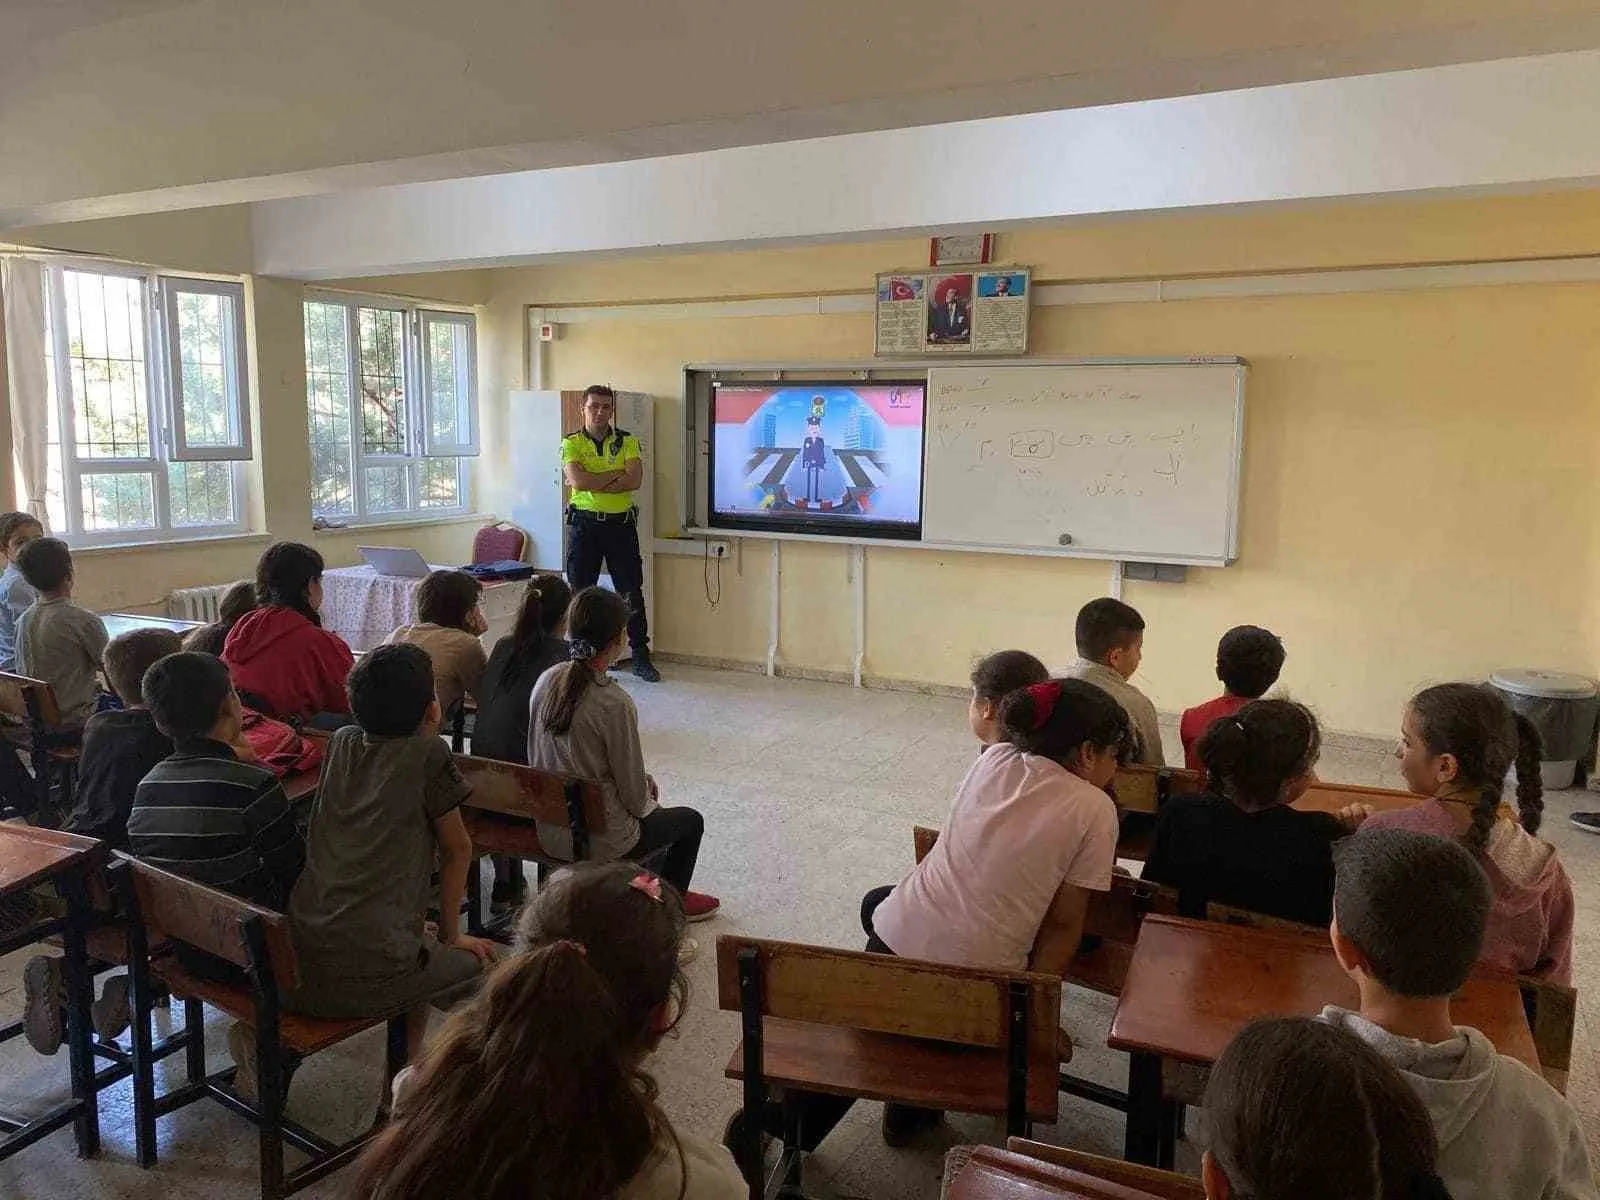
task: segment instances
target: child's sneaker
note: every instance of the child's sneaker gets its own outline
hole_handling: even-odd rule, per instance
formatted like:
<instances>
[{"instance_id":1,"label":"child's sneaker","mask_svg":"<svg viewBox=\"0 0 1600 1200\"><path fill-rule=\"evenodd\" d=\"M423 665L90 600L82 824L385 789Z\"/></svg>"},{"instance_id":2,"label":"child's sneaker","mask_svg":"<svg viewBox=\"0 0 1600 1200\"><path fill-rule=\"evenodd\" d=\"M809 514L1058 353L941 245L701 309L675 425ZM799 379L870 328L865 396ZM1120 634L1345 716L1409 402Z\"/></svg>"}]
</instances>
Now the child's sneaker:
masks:
<instances>
[{"instance_id":1,"label":"child's sneaker","mask_svg":"<svg viewBox=\"0 0 1600 1200\"><path fill-rule=\"evenodd\" d=\"M101 997L91 1004L91 1017L96 1032L103 1040L114 1040L129 1028L131 1021L131 1012L129 1000L130 981L126 975L116 975L106 980Z\"/></svg>"},{"instance_id":2,"label":"child's sneaker","mask_svg":"<svg viewBox=\"0 0 1600 1200\"><path fill-rule=\"evenodd\" d=\"M25 1038L33 1049L42 1055L54 1055L64 1040L64 988L60 958L36 955L24 966L23 977L25 1001L23 1024Z\"/></svg>"},{"instance_id":3,"label":"child's sneaker","mask_svg":"<svg viewBox=\"0 0 1600 1200\"><path fill-rule=\"evenodd\" d=\"M717 914L720 909L720 900L709 895L688 890L683 896L683 907L686 919L690 922L698 922L708 920Z\"/></svg>"}]
</instances>

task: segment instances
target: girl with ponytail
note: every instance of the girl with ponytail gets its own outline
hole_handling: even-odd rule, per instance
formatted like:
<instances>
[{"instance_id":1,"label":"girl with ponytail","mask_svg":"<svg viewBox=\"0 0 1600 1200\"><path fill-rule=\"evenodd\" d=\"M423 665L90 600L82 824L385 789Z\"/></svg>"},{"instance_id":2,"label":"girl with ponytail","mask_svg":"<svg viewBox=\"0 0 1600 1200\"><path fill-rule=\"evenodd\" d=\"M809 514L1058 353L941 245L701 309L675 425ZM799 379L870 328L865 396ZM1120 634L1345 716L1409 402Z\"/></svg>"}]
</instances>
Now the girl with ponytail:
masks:
<instances>
[{"instance_id":1,"label":"girl with ponytail","mask_svg":"<svg viewBox=\"0 0 1600 1200\"><path fill-rule=\"evenodd\" d=\"M615 592L595 586L578 591L568 611L568 661L545 671L534 685L530 696L526 762L536 769L601 783L605 804L605 828L590 833L589 859L596 861L627 859L648 864L681 893L688 920L710 919L721 906L717 898L689 890L704 832L704 817L691 807L659 807L657 784L644 768L635 703L625 690L610 678L608 670L626 646L628 607ZM573 858L572 836L568 825L538 822L539 840L556 858Z\"/></svg>"},{"instance_id":2,"label":"girl with ponytail","mask_svg":"<svg viewBox=\"0 0 1600 1200\"><path fill-rule=\"evenodd\" d=\"M415 1065L396 1078L394 1120L371 1144L361 1162L353 1195L369 1200L743 1200L749 1190L727 1150L705 1139L676 1133L658 1102L658 1087L644 1062L682 1017L686 990L678 964L685 920L679 897L669 885L633 864L582 864L556 874L518 920L518 953L499 965L476 996L451 1016Z\"/></svg>"},{"instance_id":3,"label":"girl with ponytail","mask_svg":"<svg viewBox=\"0 0 1600 1200\"><path fill-rule=\"evenodd\" d=\"M1287 700L1257 700L1213 723L1196 748L1207 775L1206 793L1170 799L1161 809L1142 878L1177 888L1183 914L1204 918L1207 903L1213 901L1323 927L1330 923L1334 880L1332 843L1349 833L1369 811L1360 805L1338 816L1298 811L1290 807L1315 780L1314 769L1320 750L1320 731L1314 714L1303 705Z\"/></svg>"},{"instance_id":4,"label":"girl with ponytail","mask_svg":"<svg viewBox=\"0 0 1600 1200\"><path fill-rule=\"evenodd\" d=\"M861 916L867 951L988 969L1038 971L1064 977L1078 947L1091 892L1110 890L1118 831L1117 808L1105 790L1136 741L1127 711L1108 693L1083 680L1051 679L1006 691L998 700L998 741L986 747L963 780L937 843L898 885L875 888L862 899ZM850 1100L792 1090L789 1099L800 1106L803 1150L813 1151L851 1107ZM881 1131L887 1144L897 1147L943 1116L939 1112L886 1104ZM782 1111L772 1105L760 1118L767 1134L782 1134ZM1071 1056L1071 1042L1062 1034L1063 1062ZM729 1139L736 1144L740 1134L730 1125Z\"/></svg>"},{"instance_id":5,"label":"girl with ponytail","mask_svg":"<svg viewBox=\"0 0 1600 1200\"><path fill-rule=\"evenodd\" d=\"M1450 683L1427 688L1416 695L1403 713L1401 742L1396 752L1408 789L1430 798L1415 807L1369 817L1370 826L1407 829L1457 839L1479 859L1495 894L1480 962L1503 970L1540 975L1568 985L1571 978L1574 901L1571 883L1552 846L1535 836L1542 821L1541 747L1537 731L1490 688L1468 683ZM1515 765L1517 777L1515 814L1503 802L1507 772Z\"/></svg>"},{"instance_id":6,"label":"girl with ponytail","mask_svg":"<svg viewBox=\"0 0 1600 1200\"><path fill-rule=\"evenodd\" d=\"M541 573L528 580L511 634L499 639L489 655L478 690L478 709L471 741L474 755L517 763L527 762L530 697L536 681L545 670L569 660L569 648L563 634L572 592L560 574ZM519 860L493 855L495 878L490 906L495 912L506 912L521 903L526 893Z\"/></svg>"},{"instance_id":7,"label":"girl with ponytail","mask_svg":"<svg viewBox=\"0 0 1600 1200\"><path fill-rule=\"evenodd\" d=\"M1256 1021L1238 1033L1212 1068L1203 1101L1210 1144L1201 1161L1206 1200L1452 1200L1436 1171L1437 1141L1429 1113L1396 1068L1359 1038L1311 1018L1279 1018Z\"/></svg>"},{"instance_id":8,"label":"girl with ponytail","mask_svg":"<svg viewBox=\"0 0 1600 1200\"><path fill-rule=\"evenodd\" d=\"M985 750L963 780L937 845L898 886L870 893L862 911L872 949L953 964L1008 970L1030 969L1064 975L1079 942L1090 893L1110 889L1118 826L1116 807L1105 790L1134 740L1129 718L1117 700L1089 682L1056 679L1013 690L999 701L1000 741Z\"/></svg>"}]
</instances>

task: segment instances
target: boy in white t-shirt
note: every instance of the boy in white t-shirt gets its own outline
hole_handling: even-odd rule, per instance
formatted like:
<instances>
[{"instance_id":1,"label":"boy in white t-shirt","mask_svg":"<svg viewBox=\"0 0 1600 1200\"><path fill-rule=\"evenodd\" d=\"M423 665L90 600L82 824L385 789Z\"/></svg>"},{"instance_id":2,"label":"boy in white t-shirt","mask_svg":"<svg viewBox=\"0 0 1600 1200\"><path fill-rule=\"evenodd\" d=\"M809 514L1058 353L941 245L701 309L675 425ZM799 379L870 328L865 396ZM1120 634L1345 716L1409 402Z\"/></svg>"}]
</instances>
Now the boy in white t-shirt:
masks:
<instances>
[{"instance_id":1,"label":"boy in white t-shirt","mask_svg":"<svg viewBox=\"0 0 1600 1200\"><path fill-rule=\"evenodd\" d=\"M1000 731L1005 740L987 747L963 780L938 843L899 885L869 891L861 906L868 951L987 969L1035 971L1064 976L1079 943L1091 893L1111 888L1118 829L1117 810L1106 790L1132 737L1128 715L1116 700L1089 682L1051 679L1011 692L1000 701ZM812 1151L847 1112L852 1102L841 1097L790 1094L802 1106L802 1148ZM884 1114L884 1140L897 1146L941 1115L889 1104ZM763 1114L764 1130L781 1136L783 1115L776 1110ZM728 1128L729 1145L738 1145L742 1112Z\"/></svg>"}]
</instances>

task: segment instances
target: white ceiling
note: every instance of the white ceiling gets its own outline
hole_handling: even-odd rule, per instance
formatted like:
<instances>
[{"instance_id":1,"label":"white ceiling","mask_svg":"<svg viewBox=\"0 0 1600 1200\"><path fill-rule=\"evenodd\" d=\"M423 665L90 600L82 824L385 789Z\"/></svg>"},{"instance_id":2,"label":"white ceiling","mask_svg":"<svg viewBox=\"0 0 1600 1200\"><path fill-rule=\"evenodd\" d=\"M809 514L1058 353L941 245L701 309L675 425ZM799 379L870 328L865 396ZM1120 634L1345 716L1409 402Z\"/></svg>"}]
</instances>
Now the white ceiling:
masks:
<instances>
[{"instance_id":1,"label":"white ceiling","mask_svg":"<svg viewBox=\"0 0 1600 1200\"><path fill-rule=\"evenodd\" d=\"M420 0L0 0L0 229L118 214L311 195L364 186L623 160L867 131L1600 46L1600 11L1591 0L1271 0L993 0L978 6L919 0L606 0L476 0L462 5Z\"/></svg>"}]
</instances>

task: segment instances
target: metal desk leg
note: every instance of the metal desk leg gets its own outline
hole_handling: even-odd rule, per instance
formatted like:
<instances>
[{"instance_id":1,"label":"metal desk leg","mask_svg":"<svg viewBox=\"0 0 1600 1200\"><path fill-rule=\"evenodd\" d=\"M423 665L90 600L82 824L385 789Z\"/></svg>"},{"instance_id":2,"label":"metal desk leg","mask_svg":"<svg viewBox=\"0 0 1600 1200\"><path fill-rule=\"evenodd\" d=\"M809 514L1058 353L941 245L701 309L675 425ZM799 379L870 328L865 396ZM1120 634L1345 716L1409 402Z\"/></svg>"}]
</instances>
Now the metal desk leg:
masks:
<instances>
[{"instance_id":1,"label":"metal desk leg","mask_svg":"<svg viewBox=\"0 0 1600 1200\"><path fill-rule=\"evenodd\" d=\"M1153 1166L1159 1165L1163 1127L1162 1077L1160 1056L1131 1052L1129 1064L1128 1107L1127 1112L1124 1157L1127 1161Z\"/></svg>"},{"instance_id":2,"label":"metal desk leg","mask_svg":"<svg viewBox=\"0 0 1600 1200\"><path fill-rule=\"evenodd\" d=\"M83 871L74 870L60 880L59 889L68 907L64 936L64 973L70 1070L73 1096L82 1106L75 1122L75 1133L80 1157L94 1156L100 1148L96 1079L92 1046L93 1030L90 1009L93 985L88 966L85 931L92 914Z\"/></svg>"}]
</instances>

